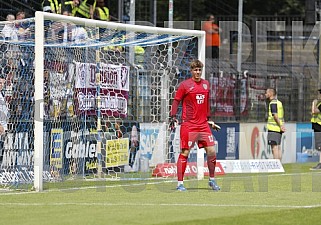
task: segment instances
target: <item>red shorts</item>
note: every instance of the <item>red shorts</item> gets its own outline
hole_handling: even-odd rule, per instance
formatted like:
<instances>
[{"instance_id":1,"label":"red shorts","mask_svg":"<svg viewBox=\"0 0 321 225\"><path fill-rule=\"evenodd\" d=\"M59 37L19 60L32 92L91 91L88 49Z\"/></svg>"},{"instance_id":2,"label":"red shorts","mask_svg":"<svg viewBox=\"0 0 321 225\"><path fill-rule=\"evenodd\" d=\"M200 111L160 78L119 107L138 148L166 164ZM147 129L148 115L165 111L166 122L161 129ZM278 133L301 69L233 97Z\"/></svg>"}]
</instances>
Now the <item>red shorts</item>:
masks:
<instances>
[{"instance_id":1,"label":"red shorts","mask_svg":"<svg viewBox=\"0 0 321 225\"><path fill-rule=\"evenodd\" d=\"M197 143L199 148L211 146L214 146L214 138L212 134L211 130L208 124L206 123L205 123L201 125L197 125L185 122L181 125L180 130L180 139L181 149L190 149L195 145L193 144Z\"/></svg>"}]
</instances>

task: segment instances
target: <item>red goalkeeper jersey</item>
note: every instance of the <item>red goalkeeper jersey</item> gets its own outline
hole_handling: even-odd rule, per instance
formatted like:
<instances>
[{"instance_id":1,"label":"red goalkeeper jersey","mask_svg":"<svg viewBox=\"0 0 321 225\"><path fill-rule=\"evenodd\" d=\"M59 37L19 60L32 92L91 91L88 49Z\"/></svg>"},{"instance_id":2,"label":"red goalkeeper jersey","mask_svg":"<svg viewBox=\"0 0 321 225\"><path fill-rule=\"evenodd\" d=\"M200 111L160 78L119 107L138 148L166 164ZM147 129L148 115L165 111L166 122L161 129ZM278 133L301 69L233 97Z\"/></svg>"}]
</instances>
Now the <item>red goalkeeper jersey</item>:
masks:
<instances>
[{"instance_id":1,"label":"red goalkeeper jersey","mask_svg":"<svg viewBox=\"0 0 321 225\"><path fill-rule=\"evenodd\" d=\"M209 88L210 86L208 81L203 79L199 82L195 82L191 77L190 79L183 81L180 85L177 91L173 102L171 111L170 116L176 116L177 110L180 102L182 101L182 122L189 122L195 124L201 124L207 121L207 119L210 115L210 104L209 100L210 96Z\"/></svg>"}]
</instances>

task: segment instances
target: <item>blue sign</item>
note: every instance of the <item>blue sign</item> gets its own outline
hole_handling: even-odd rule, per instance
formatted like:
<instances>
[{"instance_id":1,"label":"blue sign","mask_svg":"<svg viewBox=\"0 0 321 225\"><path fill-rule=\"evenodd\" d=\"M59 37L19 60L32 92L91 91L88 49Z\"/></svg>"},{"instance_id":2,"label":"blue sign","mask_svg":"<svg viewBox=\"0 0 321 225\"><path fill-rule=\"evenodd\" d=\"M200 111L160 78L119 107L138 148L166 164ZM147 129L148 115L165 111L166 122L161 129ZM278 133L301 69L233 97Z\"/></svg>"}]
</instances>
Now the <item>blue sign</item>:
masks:
<instances>
[{"instance_id":1,"label":"blue sign","mask_svg":"<svg viewBox=\"0 0 321 225\"><path fill-rule=\"evenodd\" d=\"M314 131L313 132L312 127L311 123L297 123L296 128L296 142L297 162L317 162L319 159L319 152L315 150L314 145L313 147Z\"/></svg>"},{"instance_id":2,"label":"blue sign","mask_svg":"<svg viewBox=\"0 0 321 225\"><path fill-rule=\"evenodd\" d=\"M239 159L239 124L237 123L223 123L221 124L217 124L221 126L221 130L217 132L213 130L212 132L214 136L218 143L218 148L217 159L222 160L230 160Z\"/></svg>"}]
</instances>

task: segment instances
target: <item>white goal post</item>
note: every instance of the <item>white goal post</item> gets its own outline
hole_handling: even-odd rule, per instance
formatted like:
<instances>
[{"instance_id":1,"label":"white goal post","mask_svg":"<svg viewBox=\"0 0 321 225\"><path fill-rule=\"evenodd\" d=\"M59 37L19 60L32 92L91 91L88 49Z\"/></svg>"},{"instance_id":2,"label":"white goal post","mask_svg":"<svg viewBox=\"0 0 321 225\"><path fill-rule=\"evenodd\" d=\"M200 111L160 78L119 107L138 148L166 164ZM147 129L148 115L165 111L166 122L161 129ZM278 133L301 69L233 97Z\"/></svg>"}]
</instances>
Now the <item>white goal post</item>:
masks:
<instances>
[{"instance_id":1,"label":"white goal post","mask_svg":"<svg viewBox=\"0 0 321 225\"><path fill-rule=\"evenodd\" d=\"M93 89L94 102L99 98L98 104L94 111L97 124L95 134L91 133L96 139L95 146L97 152L98 174L99 178L102 171L100 160L106 160L107 156L101 156L101 128L103 108L112 101L119 103L115 96L109 92L108 97L101 95L100 85L101 79L99 71L107 67L112 67L116 70L121 69L116 66L127 64L127 58L120 53L115 48L121 47L122 49L133 46L141 46L153 49L154 48L149 46L158 46L173 42L180 43L174 45L173 57L173 69L181 57L188 58L184 50L184 56L180 56L182 52L180 42L185 42L190 41L193 37L197 39L194 53L198 59L205 63L205 32L203 31L154 27L108 22L72 17L49 13L40 12L36 12L35 17L34 53L35 57L34 63L35 67L34 84L34 99L35 105L34 118L34 187L36 191L43 191L44 148L48 148L53 151L52 147L43 147L48 144L45 140L44 134L45 129L44 122L46 118L44 102L45 97L44 83L46 78L44 78L46 60L50 57L62 57L61 61L74 54L73 64L73 69L81 66L86 67L94 67L94 79L97 84ZM67 42L55 43L55 38L47 38L51 33L50 28L54 27L54 22L66 23L75 25L75 27L86 28L87 33L84 39L78 43L76 39L73 39L73 43L68 42L69 34L64 37ZM166 49L158 48L153 55L149 58L153 67L152 73L159 73L163 66L170 72L172 68L164 66L167 57L163 55ZM106 109L106 118L116 120L127 117L120 112L110 112ZM198 163L198 179L203 179L204 175L203 173L204 159L201 155L197 157L201 159ZM116 93L121 93L125 98L127 104L127 92L134 86L139 84L131 83L123 90L117 90L117 88L113 87ZM157 119L151 113L149 122L165 122L168 115L157 115ZM121 41L108 38L121 32L127 33L125 37L123 36ZM79 149L82 143L87 155L91 147L91 143L84 144L80 140ZM165 93L165 100L168 107L171 95L175 88L173 86L171 94ZM135 65L126 66L129 68L133 67L141 68L138 64L146 62L146 57ZM162 93L151 97L158 100L157 95L164 95L163 87L157 87ZM75 164L79 163L86 164L82 159L78 161L70 163L70 169ZM108 62L114 58L118 61L115 65L108 65ZM65 126L75 126L76 130L80 129L82 125L69 125L68 120ZM126 106L125 114L130 112L135 109ZM56 85L60 85L61 78L57 78ZM90 103L90 99L86 96L86 106ZM139 75L144 74L145 69L140 69ZM91 59L80 60L84 55ZM71 151L79 151L74 147L70 147ZM71 131L71 140L76 131ZM158 58L165 58L164 61L160 62ZM53 118L54 123L58 122L56 118ZM77 79L74 77L68 77L67 79ZM52 94L60 88L56 90L50 90ZM100 98L107 100L103 103ZM140 116L135 117L143 121ZM205 78L205 69L202 75ZM70 84L65 84L68 89ZM60 132L58 127L55 132ZM58 34L53 37L61 37ZM135 48L127 48L131 51ZM90 74L84 74L84 76L90 76ZM162 80L161 76L156 77ZM148 113L153 111L150 108ZM113 51L112 55L108 51ZM82 107L78 105L78 110ZM51 140L51 145L55 142ZM144 111L142 115L146 116ZM56 127L53 124L52 129ZM96 50L96 54L92 53ZM164 111L168 113L168 109ZM72 33L77 32L73 30ZM103 41L101 37L105 38Z\"/></svg>"}]
</instances>

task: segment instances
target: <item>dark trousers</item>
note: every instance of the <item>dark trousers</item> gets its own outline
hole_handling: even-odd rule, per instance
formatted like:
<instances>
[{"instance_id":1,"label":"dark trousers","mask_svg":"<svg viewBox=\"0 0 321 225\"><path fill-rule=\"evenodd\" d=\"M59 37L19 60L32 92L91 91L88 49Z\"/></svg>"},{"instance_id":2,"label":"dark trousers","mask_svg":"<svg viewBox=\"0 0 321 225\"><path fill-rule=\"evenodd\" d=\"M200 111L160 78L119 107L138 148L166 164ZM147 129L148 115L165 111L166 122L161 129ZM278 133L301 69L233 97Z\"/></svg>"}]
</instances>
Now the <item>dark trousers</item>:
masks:
<instances>
[{"instance_id":1,"label":"dark trousers","mask_svg":"<svg viewBox=\"0 0 321 225\"><path fill-rule=\"evenodd\" d=\"M317 123L312 123L312 128L314 131L315 148L316 150L321 151L321 125Z\"/></svg>"},{"instance_id":2,"label":"dark trousers","mask_svg":"<svg viewBox=\"0 0 321 225\"><path fill-rule=\"evenodd\" d=\"M217 46L206 46L206 58L219 58L219 47Z\"/></svg>"},{"instance_id":3,"label":"dark trousers","mask_svg":"<svg viewBox=\"0 0 321 225\"><path fill-rule=\"evenodd\" d=\"M2 164L4 152L4 142L2 141L0 141L0 169Z\"/></svg>"}]
</instances>

